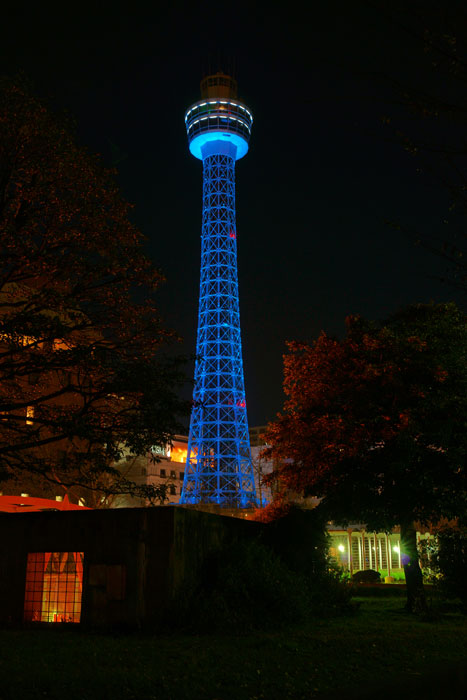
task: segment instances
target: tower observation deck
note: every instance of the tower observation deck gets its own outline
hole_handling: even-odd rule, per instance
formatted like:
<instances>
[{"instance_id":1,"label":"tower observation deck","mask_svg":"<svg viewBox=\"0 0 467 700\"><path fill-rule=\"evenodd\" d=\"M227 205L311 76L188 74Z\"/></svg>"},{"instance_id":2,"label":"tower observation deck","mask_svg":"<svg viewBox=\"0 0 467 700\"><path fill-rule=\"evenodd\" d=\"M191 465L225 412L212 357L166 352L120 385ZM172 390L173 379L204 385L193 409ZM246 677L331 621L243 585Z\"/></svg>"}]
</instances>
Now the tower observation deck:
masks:
<instances>
[{"instance_id":1,"label":"tower observation deck","mask_svg":"<svg viewBox=\"0 0 467 700\"><path fill-rule=\"evenodd\" d=\"M200 289L194 391L184 483L180 504L210 504L228 507L248 508L257 505L248 429L242 358L237 270L237 237L235 207L235 162L247 154L253 118L249 109L237 99L237 83L229 76L219 73L203 78L201 85L202 99L189 107L185 119L190 153L203 162L203 198Z\"/></svg>"}]
</instances>

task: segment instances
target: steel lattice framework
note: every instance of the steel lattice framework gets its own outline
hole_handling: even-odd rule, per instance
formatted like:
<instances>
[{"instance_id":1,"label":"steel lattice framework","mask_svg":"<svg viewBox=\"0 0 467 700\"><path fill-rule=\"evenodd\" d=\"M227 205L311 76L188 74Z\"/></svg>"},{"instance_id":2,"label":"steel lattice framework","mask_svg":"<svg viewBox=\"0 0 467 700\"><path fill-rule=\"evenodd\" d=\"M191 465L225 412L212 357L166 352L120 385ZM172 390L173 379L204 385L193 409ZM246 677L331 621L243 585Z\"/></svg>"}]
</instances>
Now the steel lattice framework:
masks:
<instances>
[{"instance_id":1,"label":"steel lattice framework","mask_svg":"<svg viewBox=\"0 0 467 700\"><path fill-rule=\"evenodd\" d=\"M203 203L200 292L194 390L186 469L180 504L204 503L243 508L257 505L249 437L243 373L237 272L237 250L235 208L235 160L246 152L252 120L250 113L238 102L222 102L221 98L194 105L187 113L187 129L191 152L203 160ZM239 124L235 117L238 113L250 115Z\"/></svg>"}]
</instances>

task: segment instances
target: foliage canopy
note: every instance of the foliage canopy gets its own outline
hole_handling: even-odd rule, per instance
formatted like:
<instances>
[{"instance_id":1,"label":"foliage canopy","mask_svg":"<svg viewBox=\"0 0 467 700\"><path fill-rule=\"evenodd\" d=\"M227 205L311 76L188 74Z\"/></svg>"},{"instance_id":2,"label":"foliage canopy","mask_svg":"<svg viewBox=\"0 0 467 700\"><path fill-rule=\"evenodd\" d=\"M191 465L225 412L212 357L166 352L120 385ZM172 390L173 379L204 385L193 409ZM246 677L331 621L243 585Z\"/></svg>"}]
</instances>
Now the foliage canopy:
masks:
<instances>
[{"instance_id":1,"label":"foliage canopy","mask_svg":"<svg viewBox=\"0 0 467 700\"><path fill-rule=\"evenodd\" d=\"M274 475L284 487L323 498L319 507L332 519L367 523L371 529L389 529L395 525L417 521L427 523L463 515L466 511L465 463L467 451L467 329L464 314L453 304L412 305L381 323L372 323L358 317L347 318L347 335L341 342L322 334L314 344L291 342L284 358L284 388L286 399L283 412L269 428L266 438L270 446L269 453L279 464Z\"/></svg>"},{"instance_id":2,"label":"foliage canopy","mask_svg":"<svg viewBox=\"0 0 467 700\"><path fill-rule=\"evenodd\" d=\"M153 445L164 445L179 428L176 416L187 409L177 398L176 389L184 381L179 362L166 360L160 351L174 336L163 327L153 296L163 277L144 253L144 237L129 220L129 206L121 197L112 172L104 168L99 159L76 144L69 128L52 115L21 83L1 78L0 87L0 479L21 479L36 475L65 485L78 484L91 485L103 475L115 475L111 465L125 453L144 454Z\"/></svg>"}]
</instances>

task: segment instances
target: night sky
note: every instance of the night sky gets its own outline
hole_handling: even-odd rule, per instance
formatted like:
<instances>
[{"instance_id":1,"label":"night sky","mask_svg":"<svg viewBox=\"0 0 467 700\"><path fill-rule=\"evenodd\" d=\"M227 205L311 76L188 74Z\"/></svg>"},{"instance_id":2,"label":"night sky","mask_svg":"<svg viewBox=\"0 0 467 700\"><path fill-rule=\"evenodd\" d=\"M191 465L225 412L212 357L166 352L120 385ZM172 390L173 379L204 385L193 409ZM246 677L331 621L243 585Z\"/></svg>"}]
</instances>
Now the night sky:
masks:
<instances>
[{"instance_id":1,"label":"night sky","mask_svg":"<svg viewBox=\"0 0 467 700\"><path fill-rule=\"evenodd\" d=\"M148 252L167 277L158 301L166 323L185 338L179 350L189 355L195 351L200 253L202 165L188 153L183 117L186 108L199 98L199 83L203 73L234 67L239 84L239 96L251 109L255 117L249 154L237 164L237 237L244 366L250 426L272 420L282 404L282 357L287 339L313 340L321 331L342 336L346 314L359 314L377 320L412 302L463 300L440 279L447 265L386 223L393 220L427 237L442 236L449 198L429 174L416 172L421 163L398 143L394 131L416 132L418 120L400 106L392 81L429 86L432 76L421 43L376 8L362 3L320 3L305 17L297 4L225 4L213 11L207 3L140 3L84 5L16 4L0 31L2 71L11 75L21 68L32 82L36 93L49 99L56 110L67 110L76 118L79 141L117 167L123 196L134 204L133 219L148 238ZM401 12L401 23L414 23Z\"/></svg>"}]
</instances>

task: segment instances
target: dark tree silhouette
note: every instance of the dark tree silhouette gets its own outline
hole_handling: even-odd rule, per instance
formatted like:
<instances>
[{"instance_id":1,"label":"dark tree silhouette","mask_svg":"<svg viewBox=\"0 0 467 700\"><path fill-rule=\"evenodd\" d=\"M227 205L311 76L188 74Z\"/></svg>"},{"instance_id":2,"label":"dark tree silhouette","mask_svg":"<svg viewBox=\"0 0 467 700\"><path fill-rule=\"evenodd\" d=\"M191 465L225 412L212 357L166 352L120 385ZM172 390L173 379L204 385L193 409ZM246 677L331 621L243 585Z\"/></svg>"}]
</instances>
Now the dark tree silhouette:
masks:
<instances>
[{"instance_id":1,"label":"dark tree silhouette","mask_svg":"<svg viewBox=\"0 0 467 700\"><path fill-rule=\"evenodd\" d=\"M154 301L154 293L163 278L143 252L143 236L129 220L129 206L121 197L111 172L103 167L98 157L77 146L69 128L56 118L20 83L2 78L0 90L0 478L22 480L35 476L67 486L79 484L94 488L105 483L106 491L115 487L115 465L123 453L143 454L153 445L164 445L180 428L176 416L187 409L175 393L184 380L179 361L165 359L162 350L175 336L164 328ZM134 491L134 487L119 475L118 490ZM153 498L162 495L153 489Z\"/></svg>"}]
</instances>

